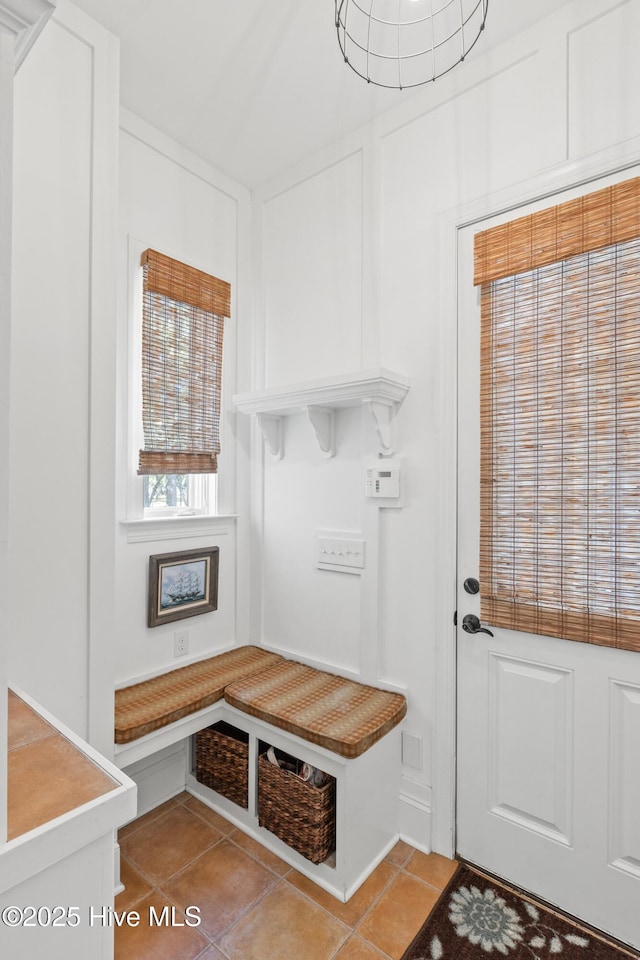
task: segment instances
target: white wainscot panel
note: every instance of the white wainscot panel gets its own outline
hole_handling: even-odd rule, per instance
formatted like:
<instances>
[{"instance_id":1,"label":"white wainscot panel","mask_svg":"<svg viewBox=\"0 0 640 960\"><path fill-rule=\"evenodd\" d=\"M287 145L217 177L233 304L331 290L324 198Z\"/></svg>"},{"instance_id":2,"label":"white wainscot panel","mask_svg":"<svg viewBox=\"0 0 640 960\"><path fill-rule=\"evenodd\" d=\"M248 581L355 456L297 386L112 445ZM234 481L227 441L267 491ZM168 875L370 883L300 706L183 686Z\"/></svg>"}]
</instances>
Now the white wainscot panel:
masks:
<instances>
[{"instance_id":1,"label":"white wainscot panel","mask_svg":"<svg viewBox=\"0 0 640 960\"><path fill-rule=\"evenodd\" d=\"M9 584L9 631L12 678L78 733L86 731L86 704L89 543L88 519L89 397L90 324L88 314L92 279L90 269L92 202L91 186L92 102L92 48L53 18L16 76L11 387L11 462L19 467L12 472L9 506L11 521L11 558ZM35 548L40 569L49 573L40 579L37 604L28 585L33 576ZM52 508L52 490L60 497L60 508ZM41 464L49 464L45 479Z\"/></svg>"},{"instance_id":2,"label":"white wainscot panel","mask_svg":"<svg viewBox=\"0 0 640 960\"><path fill-rule=\"evenodd\" d=\"M569 146L572 157L591 153L640 134L640 113L638 109L638 91L640 87L640 61L637 50L640 31L640 5L634 0L629 0L569 34L568 42L569 86Z\"/></svg>"},{"instance_id":3,"label":"white wainscot panel","mask_svg":"<svg viewBox=\"0 0 640 960\"><path fill-rule=\"evenodd\" d=\"M385 258L410 260L408 268L425 270L421 249L414 250L414 243L434 229L427 215L430 210L444 210L538 174L539 170L563 159L566 133L551 105L557 94L557 84L547 72L547 60L534 50L529 55L410 123L386 135L382 142L383 210ZM396 309L390 313L395 322L401 312Z\"/></svg>"},{"instance_id":4,"label":"white wainscot panel","mask_svg":"<svg viewBox=\"0 0 640 960\"><path fill-rule=\"evenodd\" d=\"M264 214L266 347L265 384L268 388L359 370L361 366L362 302L362 156L357 152L265 203Z\"/></svg>"},{"instance_id":5,"label":"white wainscot panel","mask_svg":"<svg viewBox=\"0 0 640 960\"><path fill-rule=\"evenodd\" d=\"M492 812L542 835L566 844L571 843L571 772L573 765L572 707L573 697L573 674L545 664L492 655L490 661L489 756L489 804Z\"/></svg>"},{"instance_id":6,"label":"white wainscot panel","mask_svg":"<svg viewBox=\"0 0 640 960\"><path fill-rule=\"evenodd\" d=\"M330 460L322 458L308 424L299 416L288 417L286 422L288 459L267 462L265 470L263 564L264 608L264 637L267 644L292 655L325 662L345 671L358 671L359 665L360 626L362 582L370 567L359 577L316 568L316 529L355 531L359 529L363 487L361 464L362 453L355 430L359 422L360 410L346 410L340 413L337 425L337 442L340 455Z\"/></svg>"},{"instance_id":7,"label":"white wainscot panel","mask_svg":"<svg viewBox=\"0 0 640 960\"><path fill-rule=\"evenodd\" d=\"M638 761L640 754L640 686L611 681L610 690L611 712L611 745L610 822L611 851L610 860L612 865L640 879L640 819L638 815L640 808L640 765Z\"/></svg>"},{"instance_id":8,"label":"white wainscot panel","mask_svg":"<svg viewBox=\"0 0 640 960\"><path fill-rule=\"evenodd\" d=\"M115 636L112 643L118 681L122 682L161 671L179 668L192 660L200 659L233 644L236 630L235 625L236 555L235 528L225 535L214 534L209 537L208 545L220 547L220 564L217 611L151 628L146 626L149 556L197 547L204 541L198 539L168 540L121 545L116 574L118 606ZM175 658L174 633L179 630L187 632L187 656Z\"/></svg>"},{"instance_id":9,"label":"white wainscot panel","mask_svg":"<svg viewBox=\"0 0 640 960\"><path fill-rule=\"evenodd\" d=\"M235 303L237 213L236 201L210 182L187 169L171 157L161 153L135 138L126 131L122 131L120 143L121 153L121 214L131 236L169 255L205 270L231 283Z\"/></svg>"}]
</instances>

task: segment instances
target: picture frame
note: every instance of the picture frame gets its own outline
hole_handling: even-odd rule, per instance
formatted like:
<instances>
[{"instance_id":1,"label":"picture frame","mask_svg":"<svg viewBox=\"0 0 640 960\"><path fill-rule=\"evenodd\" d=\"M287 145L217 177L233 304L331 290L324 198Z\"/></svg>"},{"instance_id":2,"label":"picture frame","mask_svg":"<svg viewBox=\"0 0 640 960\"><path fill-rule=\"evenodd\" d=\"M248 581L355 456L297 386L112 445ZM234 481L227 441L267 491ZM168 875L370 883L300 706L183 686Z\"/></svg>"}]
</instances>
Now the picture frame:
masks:
<instances>
[{"instance_id":1,"label":"picture frame","mask_svg":"<svg viewBox=\"0 0 640 960\"><path fill-rule=\"evenodd\" d=\"M206 548L153 555L149 557L148 603L148 626L152 627L217 610L218 592L219 546Z\"/></svg>"}]
</instances>

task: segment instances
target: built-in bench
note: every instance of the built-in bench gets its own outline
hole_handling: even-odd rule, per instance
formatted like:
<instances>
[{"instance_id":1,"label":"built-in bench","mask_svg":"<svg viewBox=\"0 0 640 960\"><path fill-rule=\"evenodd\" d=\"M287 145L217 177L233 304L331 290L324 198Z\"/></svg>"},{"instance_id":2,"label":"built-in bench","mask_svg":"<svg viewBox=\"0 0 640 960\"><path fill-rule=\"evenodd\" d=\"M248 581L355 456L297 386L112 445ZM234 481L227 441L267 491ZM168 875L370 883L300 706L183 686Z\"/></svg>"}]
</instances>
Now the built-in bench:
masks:
<instances>
[{"instance_id":1,"label":"built-in bench","mask_svg":"<svg viewBox=\"0 0 640 960\"><path fill-rule=\"evenodd\" d=\"M284 658L258 647L248 645L239 647L117 690L115 694L115 741L116 745L129 744L222 700L225 689L232 682L264 670Z\"/></svg>"},{"instance_id":2,"label":"built-in bench","mask_svg":"<svg viewBox=\"0 0 640 960\"><path fill-rule=\"evenodd\" d=\"M406 714L406 700L403 695L387 691L344 678L295 661L283 660L256 674L236 681L226 686L224 696L226 702L241 711L346 758L357 758L398 724Z\"/></svg>"},{"instance_id":3,"label":"built-in bench","mask_svg":"<svg viewBox=\"0 0 640 960\"><path fill-rule=\"evenodd\" d=\"M144 739L147 754L157 749L148 735L194 714L200 715L204 709L223 700L239 710L344 757L351 758L359 756L400 722L406 714L405 696L351 680L290 660L255 646L242 646L117 690L115 694L115 745L126 745ZM132 755L121 749L119 755ZM136 760L144 753L136 752Z\"/></svg>"},{"instance_id":4,"label":"built-in bench","mask_svg":"<svg viewBox=\"0 0 640 960\"><path fill-rule=\"evenodd\" d=\"M408 705L402 694L367 685L288 659L255 646L242 646L199 662L166 673L116 691L116 762L125 767L220 720L234 725L248 737L248 809L242 809L189 776L186 783L189 790L340 899L347 900L397 841L397 810L401 763L400 738L387 736L403 720ZM312 864L257 824L257 758L270 744L329 774L336 780L336 851L332 863Z\"/></svg>"}]
</instances>

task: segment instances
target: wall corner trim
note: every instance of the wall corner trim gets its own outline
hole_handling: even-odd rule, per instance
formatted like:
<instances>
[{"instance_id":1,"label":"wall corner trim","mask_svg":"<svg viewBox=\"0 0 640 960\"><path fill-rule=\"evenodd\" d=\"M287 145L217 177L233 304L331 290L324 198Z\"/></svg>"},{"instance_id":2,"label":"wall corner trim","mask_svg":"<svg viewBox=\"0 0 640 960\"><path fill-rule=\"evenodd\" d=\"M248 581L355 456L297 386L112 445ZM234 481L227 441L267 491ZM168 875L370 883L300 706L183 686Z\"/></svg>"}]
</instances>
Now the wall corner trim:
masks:
<instances>
[{"instance_id":1,"label":"wall corner trim","mask_svg":"<svg viewBox=\"0 0 640 960\"><path fill-rule=\"evenodd\" d=\"M55 9L57 0L0 0L0 27L11 33L15 36L15 68L16 72Z\"/></svg>"}]
</instances>

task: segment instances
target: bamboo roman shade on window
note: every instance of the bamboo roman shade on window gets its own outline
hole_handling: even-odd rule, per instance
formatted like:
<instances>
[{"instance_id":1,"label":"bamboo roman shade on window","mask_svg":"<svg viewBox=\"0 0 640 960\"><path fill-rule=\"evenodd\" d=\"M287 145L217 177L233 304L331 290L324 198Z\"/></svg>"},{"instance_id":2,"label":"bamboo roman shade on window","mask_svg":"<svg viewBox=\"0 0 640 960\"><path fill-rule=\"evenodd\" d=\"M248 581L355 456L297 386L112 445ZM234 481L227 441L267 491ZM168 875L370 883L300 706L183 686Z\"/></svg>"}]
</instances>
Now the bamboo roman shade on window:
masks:
<instances>
[{"instance_id":1,"label":"bamboo roman shade on window","mask_svg":"<svg viewBox=\"0 0 640 960\"><path fill-rule=\"evenodd\" d=\"M475 239L475 282L481 285L481 524L480 547L481 614L489 625L640 651L640 178L481 233Z\"/></svg>"},{"instance_id":2,"label":"bamboo roman shade on window","mask_svg":"<svg viewBox=\"0 0 640 960\"><path fill-rule=\"evenodd\" d=\"M143 279L142 391L144 447L139 456L138 474L178 474L215 473L220 450L219 435L223 332L224 318L230 317L230 285L225 282L148 248L142 255Z\"/></svg>"}]
</instances>

